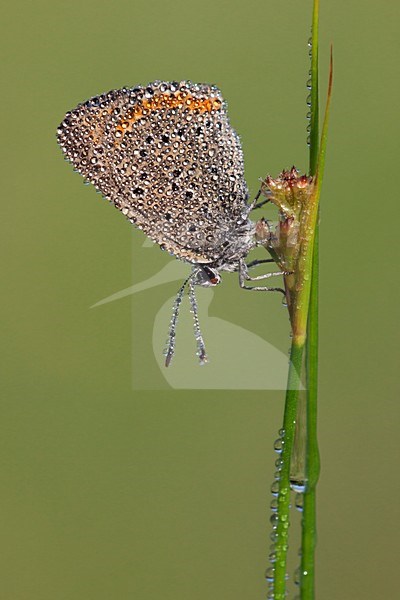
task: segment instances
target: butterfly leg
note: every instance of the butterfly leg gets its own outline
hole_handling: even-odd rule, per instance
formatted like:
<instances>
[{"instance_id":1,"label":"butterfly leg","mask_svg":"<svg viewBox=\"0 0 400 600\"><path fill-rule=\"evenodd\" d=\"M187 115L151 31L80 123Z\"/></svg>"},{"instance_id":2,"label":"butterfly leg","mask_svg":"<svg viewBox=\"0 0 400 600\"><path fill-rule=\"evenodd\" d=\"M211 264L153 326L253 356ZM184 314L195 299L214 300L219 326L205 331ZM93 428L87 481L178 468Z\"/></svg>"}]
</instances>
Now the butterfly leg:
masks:
<instances>
[{"instance_id":1,"label":"butterfly leg","mask_svg":"<svg viewBox=\"0 0 400 600\"><path fill-rule=\"evenodd\" d=\"M270 201L268 198L266 198L259 202L257 202L261 194L261 187L260 189L256 195L256 196L249 206L249 210L251 211L260 208Z\"/></svg>"},{"instance_id":2,"label":"butterfly leg","mask_svg":"<svg viewBox=\"0 0 400 600\"><path fill-rule=\"evenodd\" d=\"M262 260L257 259L252 261L246 265L248 270L249 269L259 265L260 264L262 264L274 262L274 259L270 258L272 259L260 259Z\"/></svg>"},{"instance_id":3,"label":"butterfly leg","mask_svg":"<svg viewBox=\"0 0 400 600\"><path fill-rule=\"evenodd\" d=\"M262 286L256 286L252 287L246 285L246 281L257 281L265 279L270 277L287 274L284 272L273 272L264 274L253 278L249 276L248 271L248 266L242 258L239 263L239 283L240 287L247 290L258 291L277 291L283 293L285 296L285 292L283 288Z\"/></svg>"},{"instance_id":4,"label":"butterfly leg","mask_svg":"<svg viewBox=\"0 0 400 600\"><path fill-rule=\"evenodd\" d=\"M269 202L271 201L269 199L265 199L257 203L252 206L251 210L259 209L260 208Z\"/></svg>"}]
</instances>

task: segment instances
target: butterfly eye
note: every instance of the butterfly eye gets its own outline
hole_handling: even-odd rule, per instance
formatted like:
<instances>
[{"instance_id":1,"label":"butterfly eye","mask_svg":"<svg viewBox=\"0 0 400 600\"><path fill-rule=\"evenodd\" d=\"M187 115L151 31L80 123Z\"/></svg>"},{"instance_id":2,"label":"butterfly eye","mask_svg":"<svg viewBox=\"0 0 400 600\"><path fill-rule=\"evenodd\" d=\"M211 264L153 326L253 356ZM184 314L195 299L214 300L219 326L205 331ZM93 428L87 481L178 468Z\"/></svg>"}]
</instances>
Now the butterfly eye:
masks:
<instances>
[{"instance_id":1,"label":"butterfly eye","mask_svg":"<svg viewBox=\"0 0 400 600\"><path fill-rule=\"evenodd\" d=\"M203 271L206 276L210 285L217 285L221 282L221 278L217 270L211 268L204 265L203 270Z\"/></svg>"}]
</instances>

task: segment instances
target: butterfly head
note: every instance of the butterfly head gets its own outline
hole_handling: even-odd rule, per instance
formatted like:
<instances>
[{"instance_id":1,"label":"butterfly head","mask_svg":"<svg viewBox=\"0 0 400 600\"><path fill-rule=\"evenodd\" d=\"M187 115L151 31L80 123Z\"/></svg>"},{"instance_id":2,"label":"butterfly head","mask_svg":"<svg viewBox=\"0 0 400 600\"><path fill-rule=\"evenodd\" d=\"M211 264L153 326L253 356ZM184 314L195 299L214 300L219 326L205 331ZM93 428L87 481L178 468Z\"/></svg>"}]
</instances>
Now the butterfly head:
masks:
<instances>
[{"instance_id":1,"label":"butterfly head","mask_svg":"<svg viewBox=\"0 0 400 600\"><path fill-rule=\"evenodd\" d=\"M212 287L218 285L221 281L221 277L217 269L206 265L202 265L196 272L194 280L195 285L199 285L203 287Z\"/></svg>"}]
</instances>

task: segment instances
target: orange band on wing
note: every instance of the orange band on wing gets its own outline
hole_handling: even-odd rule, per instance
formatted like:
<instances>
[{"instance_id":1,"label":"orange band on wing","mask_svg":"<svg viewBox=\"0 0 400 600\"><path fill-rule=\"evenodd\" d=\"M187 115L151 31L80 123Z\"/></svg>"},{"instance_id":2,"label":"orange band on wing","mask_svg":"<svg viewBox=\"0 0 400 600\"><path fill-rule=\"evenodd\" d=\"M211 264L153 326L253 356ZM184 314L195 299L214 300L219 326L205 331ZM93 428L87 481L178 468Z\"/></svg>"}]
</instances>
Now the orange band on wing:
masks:
<instances>
[{"instance_id":1,"label":"orange band on wing","mask_svg":"<svg viewBox=\"0 0 400 600\"><path fill-rule=\"evenodd\" d=\"M222 105L221 100L215 97L209 98L198 98L187 92L178 91L173 94L164 93L156 96L150 99L143 99L141 103L129 110L122 121L119 122L116 127L116 138L122 138L125 132L131 130L133 123L142 118L149 112L166 109L178 108L192 110L199 110L201 113L215 111L220 109Z\"/></svg>"}]
</instances>

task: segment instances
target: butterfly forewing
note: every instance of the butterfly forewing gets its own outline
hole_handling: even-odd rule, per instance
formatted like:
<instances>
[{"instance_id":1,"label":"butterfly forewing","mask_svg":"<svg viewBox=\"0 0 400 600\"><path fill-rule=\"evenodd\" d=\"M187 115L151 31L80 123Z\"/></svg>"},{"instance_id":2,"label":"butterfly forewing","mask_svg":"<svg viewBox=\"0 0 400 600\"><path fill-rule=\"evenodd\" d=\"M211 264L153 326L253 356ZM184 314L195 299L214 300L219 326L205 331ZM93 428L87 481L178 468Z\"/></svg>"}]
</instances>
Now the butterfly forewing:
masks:
<instances>
[{"instance_id":1,"label":"butterfly forewing","mask_svg":"<svg viewBox=\"0 0 400 600\"><path fill-rule=\"evenodd\" d=\"M235 238L235 233L247 218L248 210L242 151L239 139L229 122L224 101L219 90L215 87L187 82L173 83L155 82L146 87L126 88L95 97L68 113L58 129L58 141L66 157L83 176L90 182L130 220L161 246L179 258L198 263L215 262L221 254L221 249Z\"/></svg>"}]
</instances>

